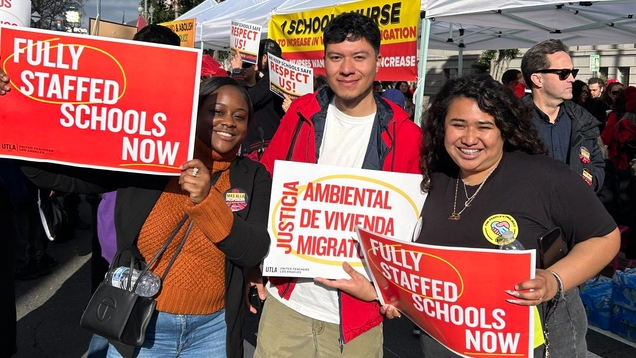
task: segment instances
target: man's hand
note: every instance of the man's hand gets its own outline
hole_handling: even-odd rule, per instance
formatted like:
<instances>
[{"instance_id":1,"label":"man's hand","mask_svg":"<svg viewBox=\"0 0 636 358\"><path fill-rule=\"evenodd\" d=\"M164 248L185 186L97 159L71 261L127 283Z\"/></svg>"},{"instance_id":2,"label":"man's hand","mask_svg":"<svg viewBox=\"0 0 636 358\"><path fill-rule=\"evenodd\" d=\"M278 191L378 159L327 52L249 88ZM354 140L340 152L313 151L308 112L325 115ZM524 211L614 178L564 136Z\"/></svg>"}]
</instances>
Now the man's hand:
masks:
<instances>
[{"instance_id":1,"label":"man's hand","mask_svg":"<svg viewBox=\"0 0 636 358\"><path fill-rule=\"evenodd\" d=\"M233 70L235 68L242 69L243 60L240 54L237 50L235 50L231 52L231 58L230 63Z\"/></svg>"},{"instance_id":2,"label":"man's hand","mask_svg":"<svg viewBox=\"0 0 636 358\"><path fill-rule=\"evenodd\" d=\"M370 281L361 274L356 271L346 261L342 265L344 270L352 279L343 279L331 280L317 277L313 280L328 287L335 288L347 293L361 300L370 302L375 300L377 296L374 288Z\"/></svg>"}]
</instances>

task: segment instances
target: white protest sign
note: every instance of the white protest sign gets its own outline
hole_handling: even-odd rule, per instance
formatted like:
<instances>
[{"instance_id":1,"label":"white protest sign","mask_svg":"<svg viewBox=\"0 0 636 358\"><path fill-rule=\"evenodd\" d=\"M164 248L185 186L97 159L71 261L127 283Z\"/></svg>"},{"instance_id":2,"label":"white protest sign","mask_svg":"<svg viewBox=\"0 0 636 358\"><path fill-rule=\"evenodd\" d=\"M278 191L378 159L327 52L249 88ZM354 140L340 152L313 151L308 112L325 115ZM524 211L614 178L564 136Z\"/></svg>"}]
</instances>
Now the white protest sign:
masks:
<instances>
[{"instance_id":1,"label":"white protest sign","mask_svg":"<svg viewBox=\"0 0 636 358\"><path fill-rule=\"evenodd\" d=\"M293 98L299 97L309 93L313 93L313 68L303 67L295 64L268 53L268 59L270 79L270 90L284 99L284 93Z\"/></svg>"},{"instance_id":2,"label":"white protest sign","mask_svg":"<svg viewBox=\"0 0 636 358\"><path fill-rule=\"evenodd\" d=\"M31 2L24 0L0 0L0 25L30 27L31 11Z\"/></svg>"},{"instance_id":3,"label":"white protest sign","mask_svg":"<svg viewBox=\"0 0 636 358\"><path fill-rule=\"evenodd\" d=\"M259 46L261 35L261 27L262 26L243 22L231 21L230 47L232 51L237 51L242 57L244 62L255 64L257 64Z\"/></svg>"},{"instance_id":4,"label":"white protest sign","mask_svg":"<svg viewBox=\"0 0 636 358\"><path fill-rule=\"evenodd\" d=\"M377 233L396 238L410 238L417 222L426 197L420 190L421 175L388 172L282 161L275 161L268 226L268 230L272 239L268 256L264 259L263 274L269 276L348 278L341 266L344 261L348 262L358 271L366 275L355 230L357 225Z\"/></svg>"}]
</instances>

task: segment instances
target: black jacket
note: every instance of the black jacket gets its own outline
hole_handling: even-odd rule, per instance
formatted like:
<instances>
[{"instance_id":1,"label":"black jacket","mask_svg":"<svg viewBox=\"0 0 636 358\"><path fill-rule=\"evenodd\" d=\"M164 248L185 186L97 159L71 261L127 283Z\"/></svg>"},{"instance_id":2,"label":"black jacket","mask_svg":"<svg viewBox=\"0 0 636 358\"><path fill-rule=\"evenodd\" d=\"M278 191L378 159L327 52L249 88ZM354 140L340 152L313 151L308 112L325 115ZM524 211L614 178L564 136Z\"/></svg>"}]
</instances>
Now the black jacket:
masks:
<instances>
[{"instance_id":1,"label":"black jacket","mask_svg":"<svg viewBox=\"0 0 636 358\"><path fill-rule=\"evenodd\" d=\"M601 190L605 176L605 162L600 149L598 139L600 135L599 127L600 122L585 109L571 101L567 100L563 102L564 109L571 120L572 126L571 130L570 143L567 163L573 171L581 176L585 168L592 174L592 188L597 193ZM532 112L534 120L542 120L537 112L538 108L533 106L532 95L524 96L522 101L527 105L534 107ZM585 163L580 156L583 146L589 153L589 163Z\"/></svg>"},{"instance_id":2,"label":"black jacket","mask_svg":"<svg viewBox=\"0 0 636 358\"><path fill-rule=\"evenodd\" d=\"M235 213L235 218L230 235L216 246L226 255L225 276L226 280L225 315L227 326L227 358L243 358L243 342L242 329L244 320L243 309L243 292L244 282L242 267L252 267L258 265L267 253L270 241L266 226L270 200L271 182L269 174L262 165L245 158L236 158L230 167L230 185L245 190L249 198L248 207ZM117 188L117 197L115 209L115 221L118 251L130 250L135 253L138 259L143 259L136 246L138 236L144 223L169 180L169 177L110 172L49 165L44 164L37 167L22 166L23 171L36 185L53 190L81 193L96 193L112 191ZM120 260L130 262L123 254Z\"/></svg>"},{"instance_id":3,"label":"black jacket","mask_svg":"<svg viewBox=\"0 0 636 358\"><path fill-rule=\"evenodd\" d=\"M254 119L250 122L245 140L243 144L242 152L249 153L254 150L258 150L262 144L265 149L277 130L281 120L285 113L282 107L283 99L270 90L270 78L268 73L265 73L263 77L259 78L254 86L248 87L245 82L242 75L234 75L233 77L247 89L254 108Z\"/></svg>"}]
</instances>

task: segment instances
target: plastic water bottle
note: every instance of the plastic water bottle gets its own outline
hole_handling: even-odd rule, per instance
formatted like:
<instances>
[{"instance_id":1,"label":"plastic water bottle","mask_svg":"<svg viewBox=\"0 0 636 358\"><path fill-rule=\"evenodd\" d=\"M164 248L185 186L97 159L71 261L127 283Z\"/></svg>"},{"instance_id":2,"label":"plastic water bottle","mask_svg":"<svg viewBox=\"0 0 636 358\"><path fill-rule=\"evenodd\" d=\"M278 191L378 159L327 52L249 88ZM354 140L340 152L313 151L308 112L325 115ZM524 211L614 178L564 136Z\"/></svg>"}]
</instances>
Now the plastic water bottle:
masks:
<instances>
[{"instance_id":1,"label":"plastic water bottle","mask_svg":"<svg viewBox=\"0 0 636 358\"><path fill-rule=\"evenodd\" d=\"M135 291L139 296L146 297L152 297L157 294L161 286L161 279L155 274L153 272L147 271L142 277ZM124 289L128 288L128 280L130 276L130 267L120 266L112 273L111 280L111 286L118 287ZM133 269L131 288L133 287L138 279L141 272L140 270Z\"/></svg>"},{"instance_id":2,"label":"plastic water bottle","mask_svg":"<svg viewBox=\"0 0 636 358\"><path fill-rule=\"evenodd\" d=\"M505 250L525 250L524 246L521 244L519 240L514 239L514 232L510 231L504 231L499 237L500 249Z\"/></svg>"}]
</instances>

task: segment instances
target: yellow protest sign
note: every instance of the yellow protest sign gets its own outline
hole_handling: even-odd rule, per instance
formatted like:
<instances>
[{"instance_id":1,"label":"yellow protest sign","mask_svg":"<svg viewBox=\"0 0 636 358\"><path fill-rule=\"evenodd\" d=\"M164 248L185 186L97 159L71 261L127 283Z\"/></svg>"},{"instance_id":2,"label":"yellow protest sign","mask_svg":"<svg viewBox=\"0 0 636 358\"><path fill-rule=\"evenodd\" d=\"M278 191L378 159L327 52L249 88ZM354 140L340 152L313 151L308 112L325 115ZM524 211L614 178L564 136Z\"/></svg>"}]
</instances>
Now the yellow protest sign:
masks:
<instances>
[{"instance_id":1,"label":"yellow protest sign","mask_svg":"<svg viewBox=\"0 0 636 358\"><path fill-rule=\"evenodd\" d=\"M194 47L195 35L196 19L187 19L185 20L174 21L168 22L160 23L160 25L165 26L169 28L179 36L181 40L180 47Z\"/></svg>"}]
</instances>

